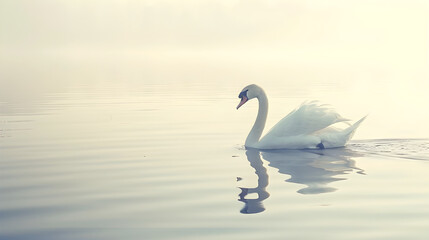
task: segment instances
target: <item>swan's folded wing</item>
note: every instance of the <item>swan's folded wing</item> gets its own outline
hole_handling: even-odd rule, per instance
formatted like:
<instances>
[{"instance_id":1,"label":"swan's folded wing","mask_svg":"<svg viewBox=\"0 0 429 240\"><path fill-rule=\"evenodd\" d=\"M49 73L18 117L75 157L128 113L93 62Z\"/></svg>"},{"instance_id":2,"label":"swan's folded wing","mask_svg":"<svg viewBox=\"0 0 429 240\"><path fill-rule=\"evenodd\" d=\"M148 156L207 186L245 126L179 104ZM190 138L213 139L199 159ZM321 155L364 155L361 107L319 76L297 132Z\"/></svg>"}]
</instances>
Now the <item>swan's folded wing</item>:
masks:
<instances>
[{"instance_id":1,"label":"swan's folded wing","mask_svg":"<svg viewBox=\"0 0 429 240\"><path fill-rule=\"evenodd\" d=\"M279 137L282 136L293 136L310 134L325 128L337 122L350 121L342 117L333 109L326 105L322 105L316 101L303 103L301 106L290 113L276 124L266 135L266 136L270 135Z\"/></svg>"}]
</instances>

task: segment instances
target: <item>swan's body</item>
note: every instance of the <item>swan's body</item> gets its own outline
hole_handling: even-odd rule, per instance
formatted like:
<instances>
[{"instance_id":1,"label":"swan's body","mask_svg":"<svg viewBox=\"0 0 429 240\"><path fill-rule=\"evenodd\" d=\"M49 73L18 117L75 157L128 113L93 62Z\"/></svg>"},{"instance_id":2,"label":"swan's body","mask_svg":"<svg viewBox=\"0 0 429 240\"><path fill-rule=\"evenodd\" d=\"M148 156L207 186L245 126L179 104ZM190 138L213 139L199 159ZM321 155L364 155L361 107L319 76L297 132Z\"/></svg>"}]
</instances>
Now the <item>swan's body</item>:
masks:
<instances>
[{"instance_id":1,"label":"swan's body","mask_svg":"<svg viewBox=\"0 0 429 240\"><path fill-rule=\"evenodd\" d=\"M318 149L340 147L344 146L351 138L359 125L365 118L365 117L345 129L336 129L330 125L340 122L350 121L342 117L332 109L314 102L305 103L290 113L276 124L265 136L261 138L265 125L268 111L268 99L263 89L256 85L252 84L244 88L240 94L241 101L237 109L249 100L253 98L257 98L259 103L259 108L256 120L245 142L245 146L249 148L264 149Z\"/></svg>"}]
</instances>

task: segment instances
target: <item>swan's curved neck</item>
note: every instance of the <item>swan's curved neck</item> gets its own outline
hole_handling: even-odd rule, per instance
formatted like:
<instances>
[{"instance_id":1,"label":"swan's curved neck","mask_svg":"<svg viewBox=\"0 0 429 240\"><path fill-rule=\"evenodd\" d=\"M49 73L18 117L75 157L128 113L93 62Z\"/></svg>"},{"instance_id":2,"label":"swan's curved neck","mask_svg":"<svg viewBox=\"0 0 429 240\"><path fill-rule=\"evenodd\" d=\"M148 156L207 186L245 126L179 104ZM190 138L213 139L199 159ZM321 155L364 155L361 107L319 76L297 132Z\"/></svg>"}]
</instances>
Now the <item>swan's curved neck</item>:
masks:
<instances>
[{"instance_id":1,"label":"swan's curved neck","mask_svg":"<svg viewBox=\"0 0 429 240\"><path fill-rule=\"evenodd\" d=\"M256 120L249 134L246 139L245 144L245 146L250 147L255 147L255 146L259 141L264 129L267 117L268 109L268 100L266 95L262 90L262 93L257 96L257 97L259 104L258 112Z\"/></svg>"}]
</instances>

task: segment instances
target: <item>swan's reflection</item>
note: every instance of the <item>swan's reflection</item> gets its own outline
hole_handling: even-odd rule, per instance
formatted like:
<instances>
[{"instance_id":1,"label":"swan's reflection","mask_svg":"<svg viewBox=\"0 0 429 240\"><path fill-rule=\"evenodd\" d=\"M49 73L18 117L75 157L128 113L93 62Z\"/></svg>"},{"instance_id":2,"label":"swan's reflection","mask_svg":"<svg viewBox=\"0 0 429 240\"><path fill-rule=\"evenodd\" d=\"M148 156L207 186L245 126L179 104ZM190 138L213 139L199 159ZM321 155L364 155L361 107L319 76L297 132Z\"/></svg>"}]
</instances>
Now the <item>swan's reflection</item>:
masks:
<instances>
[{"instance_id":1,"label":"swan's reflection","mask_svg":"<svg viewBox=\"0 0 429 240\"><path fill-rule=\"evenodd\" d=\"M243 202L246 204L240 212L243 213L258 213L264 211L265 209L262 203L262 201L268 198L270 194L266 190L268 183L269 178L267 173L267 169L263 165L263 163L260 157L259 151L254 149L246 150L246 155L249 162L251 166L255 169L255 173L257 174L258 178L258 182L257 187L253 188L240 188L241 192L238 200ZM259 197L256 199L246 199L246 196L251 193L256 193Z\"/></svg>"},{"instance_id":2,"label":"swan's reflection","mask_svg":"<svg viewBox=\"0 0 429 240\"><path fill-rule=\"evenodd\" d=\"M254 149L247 149L246 154L248 160L258 176L258 184L256 188L240 188L239 201L246 203L241 212L244 213L257 213L265 210L262 201L268 198L269 194L266 190L269 180L267 172L260 157L269 162L269 166L276 168L278 172L291 176L285 181L306 185L296 192L302 194L316 194L332 192L337 188L327 186L332 182L346 179L344 175L354 170L360 174L364 174L363 170L356 167L354 158L362 155L345 148L336 148L338 149L318 150L290 150L262 151ZM246 196L251 193L258 193L258 199L247 199Z\"/></svg>"}]
</instances>

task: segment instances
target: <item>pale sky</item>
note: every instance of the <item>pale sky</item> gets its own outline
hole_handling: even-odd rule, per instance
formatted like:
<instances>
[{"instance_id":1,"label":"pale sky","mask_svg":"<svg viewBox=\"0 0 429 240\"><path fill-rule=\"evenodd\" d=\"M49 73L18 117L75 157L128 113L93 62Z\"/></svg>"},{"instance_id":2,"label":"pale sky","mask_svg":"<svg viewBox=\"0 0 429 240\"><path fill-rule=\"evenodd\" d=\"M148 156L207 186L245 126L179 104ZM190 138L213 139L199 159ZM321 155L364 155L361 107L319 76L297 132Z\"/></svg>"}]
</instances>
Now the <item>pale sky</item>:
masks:
<instances>
[{"instance_id":1,"label":"pale sky","mask_svg":"<svg viewBox=\"0 0 429 240\"><path fill-rule=\"evenodd\" d=\"M0 73L0 102L44 93L66 85L58 83L59 79L86 80L113 76L109 71L122 76L121 81L132 79L156 82L161 81L204 81L209 82L223 80L236 85L227 88L241 88L242 83L263 81L268 90L275 93L280 83L286 87L296 85L316 98L326 97L302 83L317 79L323 84L346 91L351 101L367 101L356 113L357 118L371 105L376 105L371 111L389 110L380 114L384 119L380 118L374 126L389 118L397 118L398 109L415 109L400 120L423 128L429 120L427 109L429 82L429 1L423 0L291 0L265 1L259 0L233 1L227 0L217 1L203 0L183 1L169 0L133 1L104 1L8 0L0 2L0 63L3 69ZM343 100L330 99L340 106ZM18 90L25 93L21 97L14 94ZM33 86L35 81L43 83ZM426 126L425 131L424 135L429 132Z\"/></svg>"},{"instance_id":2,"label":"pale sky","mask_svg":"<svg viewBox=\"0 0 429 240\"><path fill-rule=\"evenodd\" d=\"M345 48L355 45L361 48L372 48L404 43L422 44L427 38L428 16L428 2L423 0L382 0L360 1L335 0L321 1L317 0L263 1L107 1L30 1L15 0L0 2L1 45L57 46L84 45L123 45L128 44L141 47L170 46L236 47L246 45L269 45L284 48L334 46Z\"/></svg>"}]
</instances>

